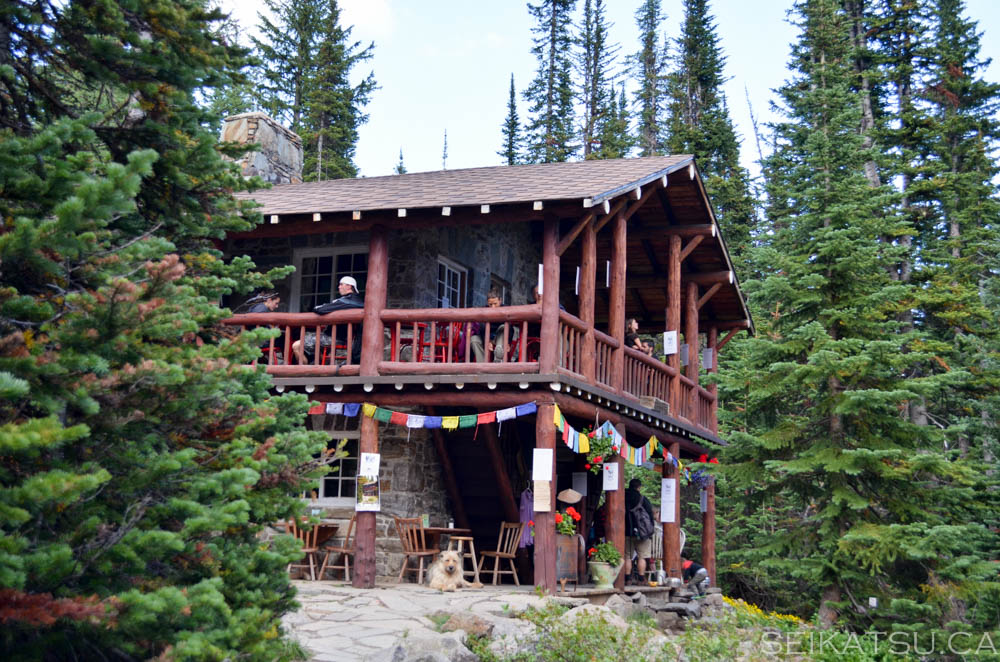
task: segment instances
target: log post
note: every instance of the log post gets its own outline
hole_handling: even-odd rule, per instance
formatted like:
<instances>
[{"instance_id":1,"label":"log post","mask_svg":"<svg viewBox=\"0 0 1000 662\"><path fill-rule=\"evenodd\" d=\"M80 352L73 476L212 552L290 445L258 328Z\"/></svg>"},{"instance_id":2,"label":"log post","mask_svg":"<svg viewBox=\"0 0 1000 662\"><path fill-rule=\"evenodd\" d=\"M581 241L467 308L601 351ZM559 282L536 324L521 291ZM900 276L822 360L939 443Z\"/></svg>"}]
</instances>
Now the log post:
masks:
<instances>
[{"instance_id":1,"label":"log post","mask_svg":"<svg viewBox=\"0 0 1000 662\"><path fill-rule=\"evenodd\" d=\"M588 326L583 338L583 345L581 359L581 373L588 383L594 383L596 372L596 363L594 329L595 314L594 309L596 285L596 235L592 220L582 232L580 277L579 288L579 317Z\"/></svg>"},{"instance_id":2,"label":"log post","mask_svg":"<svg viewBox=\"0 0 1000 662\"><path fill-rule=\"evenodd\" d=\"M706 510L702 515L703 526L701 556L703 565L706 569L711 580L711 585L718 586L718 580L716 574L716 552L715 548L716 534L715 507L715 482L714 477L709 479L706 489Z\"/></svg>"},{"instance_id":3,"label":"log post","mask_svg":"<svg viewBox=\"0 0 1000 662\"><path fill-rule=\"evenodd\" d=\"M679 345L681 310L681 273L680 266L681 238L677 235L672 235L669 240L668 257L668 277L667 290L666 331L672 331L676 333ZM680 360L679 353L668 356L668 363L674 370L674 375L670 378L671 383L669 403L671 416L680 416Z\"/></svg>"},{"instance_id":4,"label":"log post","mask_svg":"<svg viewBox=\"0 0 1000 662\"><path fill-rule=\"evenodd\" d=\"M699 375L699 313L697 305L698 297L698 285L694 282L688 282L685 316L685 330L684 339L688 346L688 364L686 368L686 376L697 386ZM698 391L692 388L689 394L688 402L686 403L688 420L697 424Z\"/></svg>"},{"instance_id":5,"label":"log post","mask_svg":"<svg viewBox=\"0 0 1000 662\"><path fill-rule=\"evenodd\" d=\"M712 350L712 363L709 372L715 375L718 371L718 327L714 324L709 327L707 346ZM707 389L714 397L711 403L710 410L710 423L712 432L718 434L718 385L713 382Z\"/></svg>"},{"instance_id":6,"label":"log post","mask_svg":"<svg viewBox=\"0 0 1000 662\"><path fill-rule=\"evenodd\" d=\"M626 284L625 280L626 268L626 221L623 213L619 212L614 219L612 250L611 277L609 297L608 334L617 340L619 345L613 352L611 378L611 385L615 391L621 392L623 388L624 370L625 302Z\"/></svg>"},{"instance_id":7,"label":"log post","mask_svg":"<svg viewBox=\"0 0 1000 662\"><path fill-rule=\"evenodd\" d=\"M376 547L376 512L365 511L356 513L355 556L355 568L352 580L352 585L357 588L374 588L376 569L375 559ZM360 425L360 438L359 447L361 453L378 453L378 423L372 418L362 415Z\"/></svg>"},{"instance_id":8,"label":"log post","mask_svg":"<svg viewBox=\"0 0 1000 662\"><path fill-rule=\"evenodd\" d=\"M536 419L536 448L553 450L553 461L549 508L548 512L534 512L535 527L534 548L534 583L550 594L556 591L556 536L554 519L556 478L555 468L556 430L554 423L554 402L538 403Z\"/></svg>"},{"instance_id":9,"label":"log post","mask_svg":"<svg viewBox=\"0 0 1000 662\"><path fill-rule=\"evenodd\" d=\"M373 376L378 374L378 365L383 357L384 331L380 316L386 305L388 264L387 232L384 226L376 225L371 228L368 263L368 272L365 295L360 368L360 374L364 376Z\"/></svg>"},{"instance_id":10,"label":"log post","mask_svg":"<svg viewBox=\"0 0 1000 662\"><path fill-rule=\"evenodd\" d=\"M607 502L606 515L606 537L624 557L625 549L625 519L624 478L624 461L620 455L615 454L614 461L618 466L618 485L617 490L607 492L606 497ZM625 574L620 572L614 583L615 588L624 588Z\"/></svg>"},{"instance_id":11,"label":"log post","mask_svg":"<svg viewBox=\"0 0 1000 662\"><path fill-rule=\"evenodd\" d=\"M664 522L664 567L666 574L670 577L681 577L682 570L680 562L680 519L679 468L672 463L664 462L663 469L664 478L675 480L674 489L675 502L673 522ZM676 441L669 445L669 452L674 458L679 460L680 446ZM661 504L661 517L666 506L665 504Z\"/></svg>"},{"instance_id":12,"label":"log post","mask_svg":"<svg viewBox=\"0 0 1000 662\"><path fill-rule=\"evenodd\" d=\"M560 361L559 324L559 278L560 260L557 250L559 228L558 219L551 217L545 217L543 233L543 279L541 335L540 341L539 370L540 374L554 374Z\"/></svg>"}]
</instances>

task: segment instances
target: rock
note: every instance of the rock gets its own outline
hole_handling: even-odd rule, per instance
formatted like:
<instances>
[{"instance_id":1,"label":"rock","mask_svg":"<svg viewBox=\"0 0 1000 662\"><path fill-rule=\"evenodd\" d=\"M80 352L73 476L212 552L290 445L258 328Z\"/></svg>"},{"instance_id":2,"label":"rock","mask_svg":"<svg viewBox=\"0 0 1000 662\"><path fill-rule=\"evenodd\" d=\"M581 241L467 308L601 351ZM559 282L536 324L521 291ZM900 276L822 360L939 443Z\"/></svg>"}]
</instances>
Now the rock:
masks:
<instances>
[{"instance_id":1,"label":"rock","mask_svg":"<svg viewBox=\"0 0 1000 662\"><path fill-rule=\"evenodd\" d=\"M490 637L494 629L493 624L474 614L469 612L461 612L452 614L448 620L441 627L441 632L450 632L461 630L470 635Z\"/></svg>"},{"instance_id":2,"label":"rock","mask_svg":"<svg viewBox=\"0 0 1000 662\"><path fill-rule=\"evenodd\" d=\"M633 603L627 599L617 594L612 594L602 606L623 619L628 617L633 611Z\"/></svg>"},{"instance_id":3,"label":"rock","mask_svg":"<svg viewBox=\"0 0 1000 662\"><path fill-rule=\"evenodd\" d=\"M723 606L725 604L722 597L722 593L709 593L700 601L704 606L719 607Z\"/></svg>"},{"instance_id":4,"label":"rock","mask_svg":"<svg viewBox=\"0 0 1000 662\"><path fill-rule=\"evenodd\" d=\"M478 662L478 658L463 643L465 634L458 631L440 635L401 636L391 647L375 653L365 658L366 662Z\"/></svg>"},{"instance_id":5,"label":"rock","mask_svg":"<svg viewBox=\"0 0 1000 662\"><path fill-rule=\"evenodd\" d=\"M536 627L528 621L520 619L502 618L494 621L493 638L489 646L490 651L499 659L532 659L537 646L538 636Z\"/></svg>"},{"instance_id":6,"label":"rock","mask_svg":"<svg viewBox=\"0 0 1000 662\"><path fill-rule=\"evenodd\" d=\"M611 610L606 605L600 606L588 604L578 607L567 612L559 618L571 624L581 617L586 616L597 616L605 620L610 625L620 629L627 629L628 625L624 618Z\"/></svg>"},{"instance_id":7,"label":"rock","mask_svg":"<svg viewBox=\"0 0 1000 662\"><path fill-rule=\"evenodd\" d=\"M655 616L657 627L663 630L670 630L675 629L678 623L681 619L676 612L665 611L655 611Z\"/></svg>"},{"instance_id":8,"label":"rock","mask_svg":"<svg viewBox=\"0 0 1000 662\"><path fill-rule=\"evenodd\" d=\"M636 606L640 607L644 607L648 605L648 600L645 594L641 592L638 592L631 597L632 603Z\"/></svg>"},{"instance_id":9,"label":"rock","mask_svg":"<svg viewBox=\"0 0 1000 662\"><path fill-rule=\"evenodd\" d=\"M711 587L706 590L706 594L710 595L717 594L721 596L722 592L722 589L718 587Z\"/></svg>"},{"instance_id":10,"label":"rock","mask_svg":"<svg viewBox=\"0 0 1000 662\"><path fill-rule=\"evenodd\" d=\"M688 603L658 603L650 606L658 612L664 611L675 613L686 618L692 618L696 619L701 617L701 608L699 602L692 602Z\"/></svg>"}]
</instances>

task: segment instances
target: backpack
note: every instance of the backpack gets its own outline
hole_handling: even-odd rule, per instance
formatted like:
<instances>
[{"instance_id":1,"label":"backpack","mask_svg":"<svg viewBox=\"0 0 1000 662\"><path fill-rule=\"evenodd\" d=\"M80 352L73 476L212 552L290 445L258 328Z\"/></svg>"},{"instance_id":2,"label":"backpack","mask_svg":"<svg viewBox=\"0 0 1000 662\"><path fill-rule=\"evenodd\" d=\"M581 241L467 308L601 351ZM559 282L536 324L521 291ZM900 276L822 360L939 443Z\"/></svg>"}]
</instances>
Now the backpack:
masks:
<instances>
[{"instance_id":1,"label":"backpack","mask_svg":"<svg viewBox=\"0 0 1000 662\"><path fill-rule=\"evenodd\" d=\"M643 507L643 500L641 497L639 501L630 511L632 523L632 536L640 540L644 540L649 538L653 535L655 528L652 519L647 511Z\"/></svg>"}]
</instances>

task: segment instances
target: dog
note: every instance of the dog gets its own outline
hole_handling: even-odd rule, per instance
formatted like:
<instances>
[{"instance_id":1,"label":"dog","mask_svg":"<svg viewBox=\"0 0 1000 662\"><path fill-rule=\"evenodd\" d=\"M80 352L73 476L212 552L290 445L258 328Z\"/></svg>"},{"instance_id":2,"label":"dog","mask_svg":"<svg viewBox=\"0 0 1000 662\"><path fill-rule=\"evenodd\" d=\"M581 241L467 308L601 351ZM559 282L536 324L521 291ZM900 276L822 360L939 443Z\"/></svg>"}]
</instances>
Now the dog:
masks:
<instances>
[{"instance_id":1,"label":"dog","mask_svg":"<svg viewBox=\"0 0 1000 662\"><path fill-rule=\"evenodd\" d=\"M430 567L428 571L429 587L441 591L454 591L459 588L482 588L484 584L477 582L469 582L464 579L462 556L456 551L449 550L441 553L438 558Z\"/></svg>"}]
</instances>

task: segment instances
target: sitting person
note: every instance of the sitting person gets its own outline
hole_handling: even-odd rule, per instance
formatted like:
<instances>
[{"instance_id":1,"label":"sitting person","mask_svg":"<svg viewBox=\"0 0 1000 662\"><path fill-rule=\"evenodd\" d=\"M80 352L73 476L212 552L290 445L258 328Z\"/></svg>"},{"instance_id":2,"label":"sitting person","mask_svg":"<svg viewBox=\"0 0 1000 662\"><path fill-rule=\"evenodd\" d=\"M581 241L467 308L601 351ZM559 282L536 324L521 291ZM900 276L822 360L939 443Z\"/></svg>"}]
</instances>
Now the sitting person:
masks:
<instances>
[{"instance_id":1,"label":"sitting person","mask_svg":"<svg viewBox=\"0 0 1000 662\"><path fill-rule=\"evenodd\" d=\"M638 333L639 326L636 318L629 318L626 323L625 346L638 350L652 356L654 349L652 344L642 340Z\"/></svg>"},{"instance_id":2,"label":"sitting person","mask_svg":"<svg viewBox=\"0 0 1000 662\"><path fill-rule=\"evenodd\" d=\"M281 300L277 292L262 292L257 295L246 302L246 304L253 304L248 311L250 313L268 313L275 312L279 307ZM274 341L275 353L280 357L284 344L284 331ZM259 345L261 349L268 349L271 345L271 340L269 339L264 341ZM248 328L249 330L260 328L256 325Z\"/></svg>"},{"instance_id":3,"label":"sitting person","mask_svg":"<svg viewBox=\"0 0 1000 662\"><path fill-rule=\"evenodd\" d=\"M504 341L504 331L508 324L501 322L491 326L490 338L484 339L486 324L477 322L470 325L471 339L470 338L471 349L477 362L485 362L488 351L493 362L502 362L506 355L507 345ZM491 308L501 307L502 303L500 292L493 288L487 295L487 306ZM507 343L511 343L512 339L508 336Z\"/></svg>"},{"instance_id":4,"label":"sitting person","mask_svg":"<svg viewBox=\"0 0 1000 662\"><path fill-rule=\"evenodd\" d=\"M345 276L340 279L338 286L338 292L341 296L333 301L315 307L313 312L322 315L334 312L338 310L364 308L364 302L358 291L356 279L350 276ZM305 333L304 338L293 342L292 349L300 364L308 363L306 354L315 355L317 341L315 332ZM360 332L355 332L351 350L352 362L358 363L360 359ZM320 347L329 347L333 344L329 334L324 332L320 334L319 343ZM344 329L338 331L338 340L346 340L346 324Z\"/></svg>"}]
</instances>

